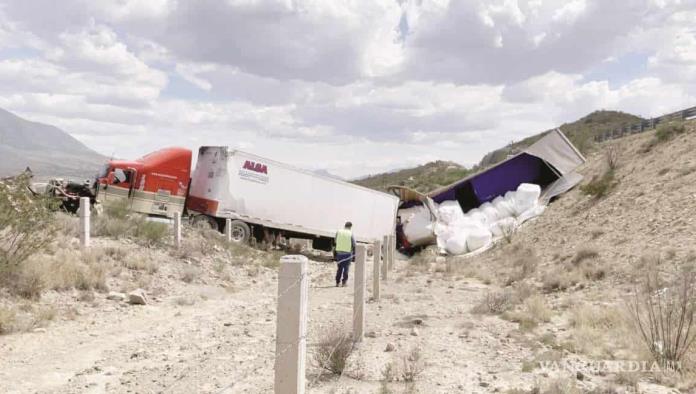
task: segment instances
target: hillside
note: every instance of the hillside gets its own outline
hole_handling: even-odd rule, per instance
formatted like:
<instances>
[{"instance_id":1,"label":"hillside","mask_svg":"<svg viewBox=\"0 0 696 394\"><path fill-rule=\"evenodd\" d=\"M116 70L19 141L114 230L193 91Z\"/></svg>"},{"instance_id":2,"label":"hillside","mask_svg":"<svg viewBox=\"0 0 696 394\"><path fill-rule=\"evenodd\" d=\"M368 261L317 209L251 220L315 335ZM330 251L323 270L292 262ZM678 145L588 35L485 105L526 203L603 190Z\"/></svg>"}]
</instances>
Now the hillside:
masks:
<instances>
[{"instance_id":1,"label":"hillside","mask_svg":"<svg viewBox=\"0 0 696 394\"><path fill-rule=\"evenodd\" d=\"M16 174L22 171L27 167L31 168L37 178L45 178L55 176L78 178L85 178L92 177L107 158L92 150L64 131L53 126L26 120L0 108L0 176L8 176Z\"/></svg>"},{"instance_id":2,"label":"hillside","mask_svg":"<svg viewBox=\"0 0 696 394\"><path fill-rule=\"evenodd\" d=\"M603 110L593 112L582 118L574 122L564 124L559 127L574 145L583 153L587 153L591 148L593 144L593 138L607 130L611 130L622 126L636 123L640 121L640 117L630 114L618 111L608 111ZM480 167L486 167L504 160L508 155L517 153L524 148L532 144L549 131L545 131L510 144L503 148L490 152L483 157L479 164Z\"/></svg>"},{"instance_id":3,"label":"hillside","mask_svg":"<svg viewBox=\"0 0 696 394\"><path fill-rule=\"evenodd\" d=\"M456 163L443 161L432 162L417 167L369 176L359 180L353 181L357 184L379 190L384 190L391 185L397 185L406 186L421 192L428 192L449 184L479 169L488 167L505 159L510 155L517 153L522 149L532 144L542 137L548 131L544 131L486 154L477 166L468 169ZM577 148L586 153L592 148L594 136L607 130L634 123L642 119L633 115L617 111L596 111L574 122L561 125L560 128Z\"/></svg>"},{"instance_id":4,"label":"hillside","mask_svg":"<svg viewBox=\"0 0 696 394\"><path fill-rule=\"evenodd\" d=\"M394 185L405 186L421 192L427 192L451 183L468 174L470 170L456 163L447 161L435 161L413 168L400 170L393 172L372 175L353 182L359 185L379 190L385 191L388 186Z\"/></svg>"}]
</instances>

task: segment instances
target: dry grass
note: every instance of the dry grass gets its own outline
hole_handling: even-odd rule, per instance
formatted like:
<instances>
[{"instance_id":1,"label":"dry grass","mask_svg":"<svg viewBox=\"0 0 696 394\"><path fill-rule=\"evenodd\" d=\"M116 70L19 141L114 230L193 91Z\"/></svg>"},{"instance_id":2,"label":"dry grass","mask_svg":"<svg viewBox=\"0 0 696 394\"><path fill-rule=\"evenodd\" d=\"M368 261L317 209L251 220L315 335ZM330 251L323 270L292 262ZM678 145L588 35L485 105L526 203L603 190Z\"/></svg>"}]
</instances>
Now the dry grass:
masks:
<instances>
[{"instance_id":1,"label":"dry grass","mask_svg":"<svg viewBox=\"0 0 696 394\"><path fill-rule=\"evenodd\" d=\"M186 266L182 271L181 276L181 280L186 283L191 283L197 278L200 276L200 271L201 270L196 267L190 266Z\"/></svg>"},{"instance_id":2,"label":"dry grass","mask_svg":"<svg viewBox=\"0 0 696 394\"><path fill-rule=\"evenodd\" d=\"M313 358L317 366L336 375L341 375L346 368L349 358L352 353L354 348L351 334L340 328L332 327L322 333L313 356Z\"/></svg>"},{"instance_id":3,"label":"dry grass","mask_svg":"<svg viewBox=\"0 0 696 394\"><path fill-rule=\"evenodd\" d=\"M570 262L575 266L579 266L583 261L596 258L599 256L599 252L595 249L591 248L583 248L578 250L573 258Z\"/></svg>"},{"instance_id":4,"label":"dry grass","mask_svg":"<svg viewBox=\"0 0 696 394\"><path fill-rule=\"evenodd\" d=\"M564 291L577 284L581 281L580 275L575 271L570 271L562 267L557 267L543 274L541 281L543 290L548 293L560 291Z\"/></svg>"},{"instance_id":5,"label":"dry grass","mask_svg":"<svg viewBox=\"0 0 696 394\"><path fill-rule=\"evenodd\" d=\"M569 323L573 329L573 333L569 347L578 352L597 357L610 357L621 349L627 350L633 347L630 343L634 337L627 332L626 318L618 307L608 306L581 305L571 309Z\"/></svg>"},{"instance_id":6,"label":"dry grass","mask_svg":"<svg viewBox=\"0 0 696 394\"><path fill-rule=\"evenodd\" d=\"M402 358L402 362L401 379L407 383L416 381L424 369L424 364L422 358L421 350L418 348L413 348L409 353Z\"/></svg>"},{"instance_id":7,"label":"dry grass","mask_svg":"<svg viewBox=\"0 0 696 394\"><path fill-rule=\"evenodd\" d=\"M8 334L14 331L15 327L16 319L16 313L12 308L4 307L0 306L0 335Z\"/></svg>"},{"instance_id":8,"label":"dry grass","mask_svg":"<svg viewBox=\"0 0 696 394\"><path fill-rule=\"evenodd\" d=\"M516 311L508 311L504 313L502 317L507 320L518 323L521 330L527 331L536 328L540 323L550 321L553 312L547 307L543 298L538 295L533 295L525 300L520 310Z\"/></svg>"},{"instance_id":9,"label":"dry grass","mask_svg":"<svg viewBox=\"0 0 696 394\"><path fill-rule=\"evenodd\" d=\"M157 264L148 256L140 254L136 255L133 255L128 258L121 259L122 265L126 268L131 270L142 271L146 272L150 274L157 272L158 268Z\"/></svg>"},{"instance_id":10,"label":"dry grass","mask_svg":"<svg viewBox=\"0 0 696 394\"><path fill-rule=\"evenodd\" d=\"M472 308L472 313L481 314L500 314L506 312L514 306L514 298L512 292L506 289L505 291L487 292L485 296L477 305Z\"/></svg>"}]
</instances>

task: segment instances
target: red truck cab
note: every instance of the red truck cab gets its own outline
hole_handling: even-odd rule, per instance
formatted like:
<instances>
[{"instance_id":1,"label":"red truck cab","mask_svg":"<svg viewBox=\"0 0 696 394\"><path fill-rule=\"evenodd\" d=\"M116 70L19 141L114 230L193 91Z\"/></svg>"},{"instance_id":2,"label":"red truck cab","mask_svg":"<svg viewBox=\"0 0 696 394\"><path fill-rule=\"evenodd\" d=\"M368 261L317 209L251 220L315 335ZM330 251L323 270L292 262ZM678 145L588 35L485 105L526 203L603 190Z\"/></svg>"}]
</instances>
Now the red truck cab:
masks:
<instances>
[{"instance_id":1,"label":"red truck cab","mask_svg":"<svg viewBox=\"0 0 696 394\"><path fill-rule=\"evenodd\" d=\"M189 149L172 147L158 150L133 161L113 160L109 161L97 178L97 201L101 203L112 203L118 201L125 201L130 210L150 215L172 217L175 212L183 212L190 180L192 153Z\"/></svg>"}]
</instances>

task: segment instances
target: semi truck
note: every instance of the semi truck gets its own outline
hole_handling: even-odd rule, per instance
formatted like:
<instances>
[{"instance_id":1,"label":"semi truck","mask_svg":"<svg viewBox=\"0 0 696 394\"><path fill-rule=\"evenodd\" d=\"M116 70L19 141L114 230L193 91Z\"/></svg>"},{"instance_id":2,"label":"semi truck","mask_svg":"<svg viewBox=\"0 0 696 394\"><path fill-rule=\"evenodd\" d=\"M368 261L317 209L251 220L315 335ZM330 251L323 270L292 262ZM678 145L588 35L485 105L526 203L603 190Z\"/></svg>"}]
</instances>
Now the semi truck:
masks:
<instances>
[{"instance_id":1,"label":"semi truck","mask_svg":"<svg viewBox=\"0 0 696 394\"><path fill-rule=\"evenodd\" d=\"M191 172L192 152L184 148L168 148L159 150L134 161L111 160L103 167L95 183L95 195L97 203L125 202L132 211L152 216L170 218L177 214L186 215L194 224L205 225L222 232L230 230L234 242L245 243L252 239L260 240L298 238L312 240L314 249L331 250L334 233L348 221L352 222L356 242L369 242L394 233L399 199L394 196L248 153L222 146L204 146L199 149L195 169Z\"/></svg>"}]
</instances>

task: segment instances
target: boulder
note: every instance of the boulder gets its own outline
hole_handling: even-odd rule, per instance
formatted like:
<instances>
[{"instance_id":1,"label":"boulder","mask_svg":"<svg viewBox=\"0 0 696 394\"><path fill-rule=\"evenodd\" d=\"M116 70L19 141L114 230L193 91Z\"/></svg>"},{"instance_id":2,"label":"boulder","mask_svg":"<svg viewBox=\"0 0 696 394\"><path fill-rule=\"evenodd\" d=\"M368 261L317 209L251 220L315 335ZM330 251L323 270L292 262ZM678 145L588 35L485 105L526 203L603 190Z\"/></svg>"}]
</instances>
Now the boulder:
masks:
<instances>
[{"instance_id":1,"label":"boulder","mask_svg":"<svg viewBox=\"0 0 696 394\"><path fill-rule=\"evenodd\" d=\"M128 294L128 302L129 304L138 305L143 305L147 304L147 297L145 291L142 289L136 289Z\"/></svg>"}]
</instances>

